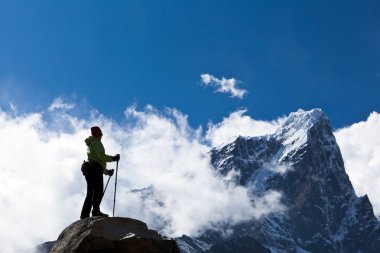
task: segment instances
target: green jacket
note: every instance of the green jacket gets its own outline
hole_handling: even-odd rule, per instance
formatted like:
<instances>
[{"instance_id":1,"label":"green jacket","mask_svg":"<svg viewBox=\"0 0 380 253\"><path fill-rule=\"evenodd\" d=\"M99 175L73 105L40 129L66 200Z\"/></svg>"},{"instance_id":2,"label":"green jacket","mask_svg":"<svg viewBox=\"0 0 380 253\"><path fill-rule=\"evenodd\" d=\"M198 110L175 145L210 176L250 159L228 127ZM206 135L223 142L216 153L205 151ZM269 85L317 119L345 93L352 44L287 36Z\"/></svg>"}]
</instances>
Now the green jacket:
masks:
<instances>
[{"instance_id":1,"label":"green jacket","mask_svg":"<svg viewBox=\"0 0 380 253\"><path fill-rule=\"evenodd\" d=\"M100 139L91 136L87 138L86 137L85 142L87 146L87 150L88 160L97 162L101 165L103 169L103 173L108 176L108 171L106 167L106 163L108 162L112 162L113 160L113 156L112 156L105 154L105 150L103 144L102 144Z\"/></svg>"}]
</instances>

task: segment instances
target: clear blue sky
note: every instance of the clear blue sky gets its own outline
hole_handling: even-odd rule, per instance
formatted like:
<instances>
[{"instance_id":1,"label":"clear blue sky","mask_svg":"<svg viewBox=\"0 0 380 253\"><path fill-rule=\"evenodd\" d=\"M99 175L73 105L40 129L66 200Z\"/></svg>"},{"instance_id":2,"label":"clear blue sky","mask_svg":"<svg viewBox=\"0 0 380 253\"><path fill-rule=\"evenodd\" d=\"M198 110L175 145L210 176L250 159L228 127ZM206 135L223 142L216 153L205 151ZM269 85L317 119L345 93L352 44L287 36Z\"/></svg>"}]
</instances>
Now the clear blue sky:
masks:
<instances>
[{"instance_id":1,"label":"clear blue sky","mask_svg":"<svg viewBox=\"0 0 380 253\"><path fill-rule=\"evenodd\" d=\"M189 116L190 123L194 126L205 124L210 120L217 122L237 108L246 107L254 119L273 119L301 108L307 109L319 107L325 111L336 128L364 119L373 111L380 111L380 1L339 1L323 0L275 1L267 0L225 1L221 0L79 1L36 1L0 0L0 104L4 109L10 101L27 110L33 110L48 105L56 97L83 99L104 114L117 119L121 118L125 108L135 102L140 106L151 104L158 108L170 107L178 109ZM228 94L214 93L213 89L201 86L200 77L204 72L218 77L235 78L241 81L239 87L248 90L249 94L243 99L230 98Z\"/></svg>"}]
</instances>

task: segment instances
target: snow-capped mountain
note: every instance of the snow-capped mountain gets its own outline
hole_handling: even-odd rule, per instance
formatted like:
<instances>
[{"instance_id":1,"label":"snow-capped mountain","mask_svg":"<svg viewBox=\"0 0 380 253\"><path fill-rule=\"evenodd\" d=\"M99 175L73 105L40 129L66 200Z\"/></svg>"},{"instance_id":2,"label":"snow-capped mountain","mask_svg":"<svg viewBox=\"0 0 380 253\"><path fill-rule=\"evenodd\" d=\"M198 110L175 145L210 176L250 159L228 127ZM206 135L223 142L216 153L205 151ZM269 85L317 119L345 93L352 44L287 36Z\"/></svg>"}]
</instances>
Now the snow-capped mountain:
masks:
<instances>
[{"instance_id":1,"label":"snow-capped mountain","mask_svg":"<svg viewBox=\"0 0 380 253\"><path fill-rule=\"evenodd\" d=\"M211 151L211 160L214 167L223 177L227 181L247 187L253 202L268 191L279 191L282 195L281 200L286 209L281 212L275 212L264 216L258 220L254 220L235 226L231 237L225 238L215 232L209 231L198 238L181 237L176 239L183 253L214 252L221 252L224 246L225 252L243 252L248 253L246 244L253 241L266 247L272 252L380 252L380 224L373 212L372 206L367 196L357 197L344 167L344 163L327 117L319 108L309 111L300 110L291 114L278 130L274 134L258 137L239 137L233 142L222 147L216 148ZM265 249L254 249L250 252L265 252ZM227 250L234 245L240 245L241 249L235 247L232 251Z\"/></svg>"}]
</instances>

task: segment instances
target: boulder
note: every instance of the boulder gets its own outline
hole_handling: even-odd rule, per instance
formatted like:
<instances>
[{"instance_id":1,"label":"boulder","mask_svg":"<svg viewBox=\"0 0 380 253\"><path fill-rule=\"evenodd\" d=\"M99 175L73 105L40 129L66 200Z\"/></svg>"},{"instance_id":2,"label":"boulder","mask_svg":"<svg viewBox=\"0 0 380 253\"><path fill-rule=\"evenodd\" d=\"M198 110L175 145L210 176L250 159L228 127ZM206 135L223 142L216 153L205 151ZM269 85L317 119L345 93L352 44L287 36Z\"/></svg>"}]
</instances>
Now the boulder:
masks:
<instances>
[{"instance_id":1,"label":"boulder","mask_svg":"<svg viewBox=\"0 0 380 253\"><path fill-rule=\"evenodd\" d=\"M157 232L153 230L149 230L146 224L140 221L129 218L123 218L117 217L113 218L105 217L92 217L75 222L61 232L50 253L128 253L136 252L141 253L180 253L175 240L161 235Z\"/></svg>"}]
</instances>

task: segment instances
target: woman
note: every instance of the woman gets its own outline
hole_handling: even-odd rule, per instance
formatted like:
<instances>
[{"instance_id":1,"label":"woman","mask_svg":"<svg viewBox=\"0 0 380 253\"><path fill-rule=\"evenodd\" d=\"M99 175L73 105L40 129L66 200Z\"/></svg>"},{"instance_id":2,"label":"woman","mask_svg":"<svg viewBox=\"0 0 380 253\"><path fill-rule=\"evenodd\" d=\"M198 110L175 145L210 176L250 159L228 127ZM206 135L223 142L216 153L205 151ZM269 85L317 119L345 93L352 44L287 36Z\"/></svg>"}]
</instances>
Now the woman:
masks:
<instances>
[{"instance_id":1,"label":"woman","mask_svg":"<svg viewBox=\"0 0 380 253\"><path fill-rule=\"evenodd\" d=\"M114 171L113 169L109 170L106 167L106 162L119 161L120 157L119 153L118 155L112 156L105 154L105 150L103 145L101 139L103 135L101 129L97 126L91 127L91 136L90 136L84 140L87 146L88 163L84 163L82 170L86 180L87 184L87 193L82 209L80 219L88 218L92 207L92 216L101 216L108 217L108 215L101 212L100 209L100 205L103 195L103 174L111 176L113 175Z\"/></svg>"}]
</instances>

